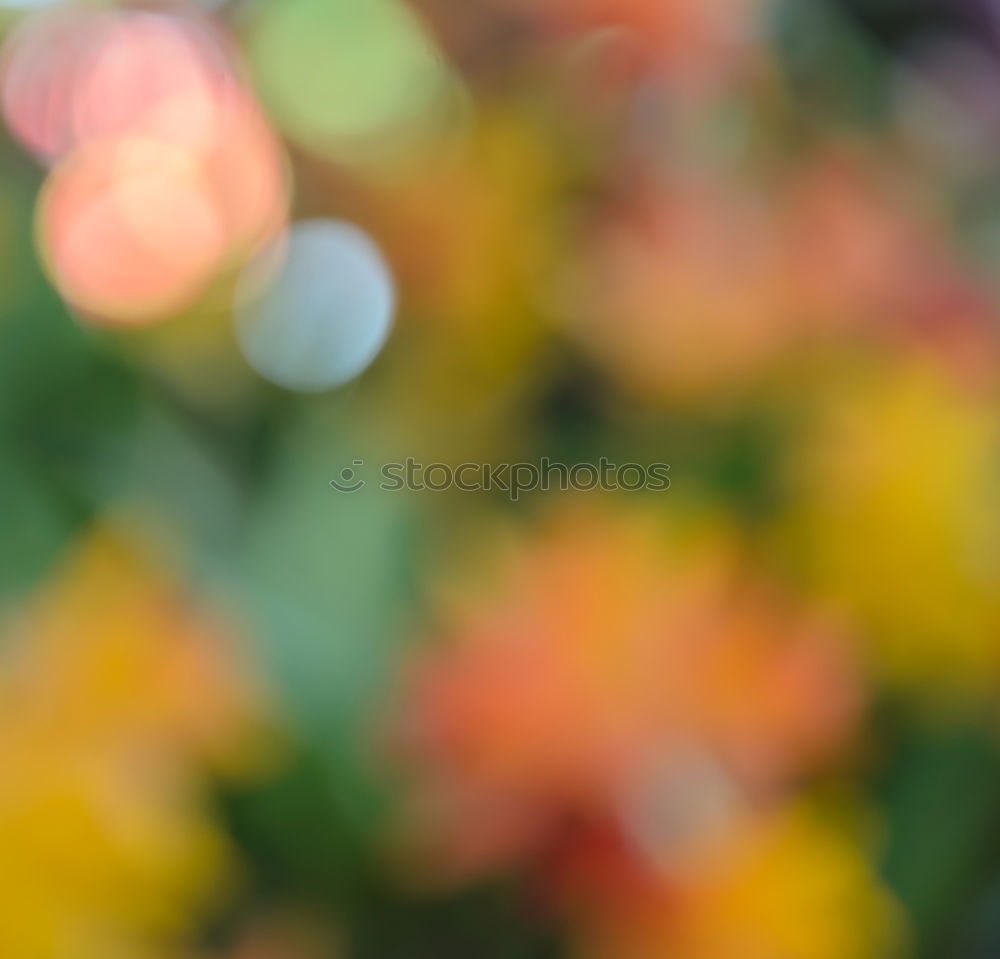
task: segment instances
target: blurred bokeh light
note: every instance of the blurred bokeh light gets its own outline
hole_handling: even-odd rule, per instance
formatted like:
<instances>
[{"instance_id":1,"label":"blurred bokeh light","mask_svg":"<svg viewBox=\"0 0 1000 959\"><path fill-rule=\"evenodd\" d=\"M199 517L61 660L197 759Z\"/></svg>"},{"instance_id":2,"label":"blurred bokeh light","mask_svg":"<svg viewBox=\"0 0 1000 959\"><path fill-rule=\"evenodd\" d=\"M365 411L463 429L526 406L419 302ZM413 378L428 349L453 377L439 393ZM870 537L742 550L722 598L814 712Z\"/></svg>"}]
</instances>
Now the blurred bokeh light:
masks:
<instances>
[{"instance_id":1,"label":"blurred bokeh light","mask_svg":"<svg viewBox=\"0 0 1000 959\"><path fill-rule=\"evenodd\" d=\"M47 161L57 161L41 200L38 233L54 283L67 300L94 323L140 324L160 320L194 300L232 257L251 251L280 227L287 198L282 154L262 115L241 83L214 28L197 16L136 11L98 12L71 10L43 14L21 26L7 43L4 91L7 120L25 146Z\"/></svg>"},{"instance_id":2,"label":"blurred bokeh light","mask_svg":"<svg viewBox=\"0 0 1000 959\"><path fill-rule=\"evenodd\" d=\"M357 376L370 364L387 338L393 317L395 294L390 271L375 243L358 228L346 222L315 220L298 223L269 250L262 254L263 268L252 262L242 285L237 288L236 335L248 362L265 378L291 389L314 392L333 388Z\"/></svg>"},{"instance_id":3,"label":"blurred bokeh light","mask_svg":"<svg viewBox=\"0 0 1000 959\"><path fill-rule=\"evenodd\" d=\"M291 0L263 5L250 24L249 52L256 79L280 126L298 143L335 161L364 163L406 150L430 130L456 119L461 98L458 85L413 10L402 0Z\"/></svg>"}]
</instances>

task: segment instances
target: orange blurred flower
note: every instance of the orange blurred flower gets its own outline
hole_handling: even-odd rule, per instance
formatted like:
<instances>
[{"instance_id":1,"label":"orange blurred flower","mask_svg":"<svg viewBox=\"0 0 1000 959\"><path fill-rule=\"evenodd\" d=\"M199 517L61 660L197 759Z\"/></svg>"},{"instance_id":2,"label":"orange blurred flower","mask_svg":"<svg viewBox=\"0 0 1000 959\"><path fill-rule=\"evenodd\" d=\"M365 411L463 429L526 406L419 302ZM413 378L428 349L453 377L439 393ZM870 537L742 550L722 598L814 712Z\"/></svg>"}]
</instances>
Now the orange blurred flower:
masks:
<instances>
[{"instance_id":1,"label":"orange blurred flower","mask_svg":"<svg viewBox=\"0 0 1000 959\"><path fill-rule=\"evenodd\" d=\"M616 0L493 0L501 5L531 19L552 36L587 36L603 30L617 30L629 41L636 63L649 71L665 76L676 92L686 95L704 93L715 88L754 53L754 40L769 0Z\"/></svg>"},{"instance_id":2,"label":"orange blurred flower","mask_svg":"<svg viewBox=\"0 0 1000 959\"><path fill-rule=\"evenodd\" d=\"M794 334L782 304L789 280L779 234L764 197L740 190L736 185L701 177L679 177L663 186L649 183L620 208L612 211L591 235L572 283L577 292L566 309L570 330L603 364L617 374L626 388L652 398L698 395L744 381L762 368Z\"/></svg>"},{"instance_id":3,"label":"orange blurred flower","mask_svg":"<svg viewBox=\"0 0 1000 959\"><path fill-rule=\"evenodd\" d=\"M441 839L444 858L461 871L486 867L542 849L572 821L609 820L622 832L638 831L651 797L666 797L674 811L654 828L671 830L679 858L688 842L774 794L843 742L859 706L859 689L830 625L802 611L751 572L727 539L704 532L661 539L651 518L578 513L559 516L543 536L515 546L486 599L461 602L445 619L446 644L426 651L416 665L404 716L409 744L420 761L416 809L427 833Z\"/></svg>"},{"instance_id":4,"label":"orange blurred flower","mask_svg":"<svg viewBox=\"0 0 1000 959\"><path fill-rule=\"evenodd\" d=\"M905 348L916 342L930 344L965 367L985 366L983 346L992 343L991 309L984 291L954 260L933 219L921 216L889 171L848 149L829 149L775 182L674 170L645 179L639 190L601 216L570 279L577 292L566 303L566 326L601 362L615 372L625 388L653 400L699 399L758 381L792 356L849 341L893 342Z\"/></svg>"}]
</instances>

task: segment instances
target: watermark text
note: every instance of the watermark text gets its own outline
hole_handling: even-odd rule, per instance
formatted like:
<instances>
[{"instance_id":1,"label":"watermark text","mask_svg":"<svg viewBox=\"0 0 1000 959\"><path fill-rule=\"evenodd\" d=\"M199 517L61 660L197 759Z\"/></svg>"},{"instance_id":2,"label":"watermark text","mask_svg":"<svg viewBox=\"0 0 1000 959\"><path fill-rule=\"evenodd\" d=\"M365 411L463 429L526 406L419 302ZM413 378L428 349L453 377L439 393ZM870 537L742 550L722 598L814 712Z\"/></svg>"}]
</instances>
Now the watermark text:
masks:
<instances>
[{"instance_id":1,"label":"watermark text","mask_svg":"<svg viewBox=\"0 0 1000 959\"><path fill-rule=\"evenodd\" d=\"M499 463L423 464L413 458L380 465L378 485L382 491L439 492L454 490L465 492L499 492L516 502L522 494L534 491L636 491L665 492L670 488L670 465L665 463L641 464L630 462L618 464L603 457L596 463L565 464L543 457L537 462ZM362 476L367 463L359 458L329 482L332 487L343 494L362 490L369 482Z\"/></svg>"}]
</instances>

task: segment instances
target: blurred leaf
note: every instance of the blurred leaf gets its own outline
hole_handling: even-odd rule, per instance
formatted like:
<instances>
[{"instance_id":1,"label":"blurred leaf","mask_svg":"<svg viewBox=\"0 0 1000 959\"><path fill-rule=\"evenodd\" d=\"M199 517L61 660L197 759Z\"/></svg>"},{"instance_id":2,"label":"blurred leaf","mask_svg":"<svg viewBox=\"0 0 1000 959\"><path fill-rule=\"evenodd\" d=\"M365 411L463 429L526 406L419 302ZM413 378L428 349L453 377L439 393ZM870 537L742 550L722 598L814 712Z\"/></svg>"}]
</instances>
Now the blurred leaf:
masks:
<instances>
[{"instance_id":1,"label":"blurred leaf","mask_svg":"<svg viewBox=\"0 0 1000 959\"><path fill-rule=\"evenodd\" d=\"M265 484L232 563L234 585L251 616L261 656L293 723L313 750L326 757L345 790L369 763L372 743L361 741L362 730L369 730L404 628L403 612L408 593L412 523L409 500L404 494L383 492L375 484L379 463L373 444L358 427L348 429L332 407L316 407L291 430L273 476ZM337 492L328 484L356 459L366 459L367 488L354 493ZM367 794L357 796L356 813L364 820L372 814Z\"/></svg>"},{"instance_id":2,"label":"blurred leaf","mask_svg":"<svg viewBox=\"0 0 1000 959\"><path fill-rule=\"evenodd\" d=\"M883 873L909 913L923 947L920 955L939 956L942 942L948 938L955 915L991 856L990 836L996 831L1000 792L1000 747L984 729L965 727L922 730L897 750L883 787L889 823L889 844Z\"/></svg>"}]
</instances>

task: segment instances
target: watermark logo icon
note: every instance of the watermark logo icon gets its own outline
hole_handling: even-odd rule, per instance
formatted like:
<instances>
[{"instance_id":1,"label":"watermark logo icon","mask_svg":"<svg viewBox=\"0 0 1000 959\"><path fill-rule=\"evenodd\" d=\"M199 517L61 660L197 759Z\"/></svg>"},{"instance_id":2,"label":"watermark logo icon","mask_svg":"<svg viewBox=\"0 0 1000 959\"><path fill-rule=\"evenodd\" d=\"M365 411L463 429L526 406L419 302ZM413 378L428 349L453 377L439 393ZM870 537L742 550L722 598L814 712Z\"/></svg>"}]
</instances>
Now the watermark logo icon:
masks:
<instances>
[{"instance_id":1,"label":"watermark logo icon","mask_svg":"<svg viewBox=\"0 0 1000 959\"><path fill-rule=\"evenodd\" d=\"M357 459L353 461L351 466L343 469L338 478L330 480L330 485L335 489L343 493L351 493L356 492L363 488L366 484L365 480L361 479L358 474L358 470L363 468L365 461L361 459Z\"/></svg>"}]
</instances>

